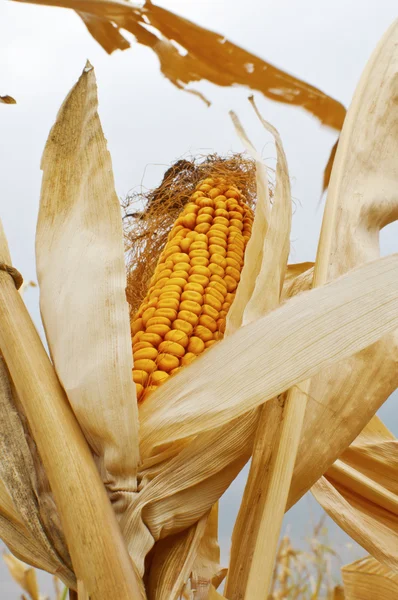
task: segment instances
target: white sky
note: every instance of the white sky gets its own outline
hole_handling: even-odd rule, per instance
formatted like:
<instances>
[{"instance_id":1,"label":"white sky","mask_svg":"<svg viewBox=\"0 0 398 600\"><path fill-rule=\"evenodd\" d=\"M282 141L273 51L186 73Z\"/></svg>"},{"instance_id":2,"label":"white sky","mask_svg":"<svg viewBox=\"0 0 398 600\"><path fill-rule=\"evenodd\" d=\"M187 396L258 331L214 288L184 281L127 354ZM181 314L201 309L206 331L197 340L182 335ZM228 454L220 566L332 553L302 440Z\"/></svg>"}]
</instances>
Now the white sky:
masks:
<instances>
[{"instance_id":1,"label":"white sky","mask_svg":"<svg viewBox=\"0 0 398 600\"><path fill-rule=\"evenodd\" d=\"M0 95L11 94L19 103L15 106L0 105L0 213L8 239L14 263L27 280L35 280L34 239L41 180L40 158L49 131L61 102L79 76L87 58L95 66L99 90L99 111L113 161L117 192L121 198L130 190L157 185L168 165L179 157L189 154L243 150L227 114L231 107L238 113L252 140L271 166L275 165L272 141L257 122L247 101L249 90L242 88L227 89L204 83L194 85L214 103L209 109L198 98L178 90L161 75L157 59L149 49L133 44L131 49L108 56L90 36L77 15L67 10L4 1L0 6ZM164 0L161 5L226 36L232 41L272 63L318 87L348 106L365 63L383 33L397 16L396 0L330 1L309 0L246 0L243 4L237 0ZM336 136L300 109L274 103L255 93L261 113L281 132L289 165L296 208L293 222L291 261L296 262L314 259L322 211L316 208L320 197L323 169ZM220 526L223 556L227 558L229 536L244 482L242 475L228 492L222 504ZM305 499L287 515L295 540L305 533L310 511ZM17 592L0 565L0 597L5 600L17 598ZM390 226L383 236L383 253L396 251L396 227ZM382 410L388 425L398 434L398 418L390 401ZM26 300L35 321L39 326L37 290L28 290ZM347 541L332 524L331 536L341 544Z\"/></svg>"}]
</instances>

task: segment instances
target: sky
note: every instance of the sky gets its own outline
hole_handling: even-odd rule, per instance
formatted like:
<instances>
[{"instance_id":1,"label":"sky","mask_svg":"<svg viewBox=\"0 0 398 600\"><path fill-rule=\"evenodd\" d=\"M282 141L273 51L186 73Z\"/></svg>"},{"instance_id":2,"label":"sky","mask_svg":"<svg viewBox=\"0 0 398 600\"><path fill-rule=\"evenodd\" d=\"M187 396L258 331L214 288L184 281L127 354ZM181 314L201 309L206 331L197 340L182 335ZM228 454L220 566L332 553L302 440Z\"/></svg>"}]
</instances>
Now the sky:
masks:
<instances>
[{"instance_id":1,"label":"sky","mask_svg":"<svg viewBox=\"0 0 398 600\"><path fill-rule=\"evenodd\" d=\"M108 56L91 37L76 14L65 9L27 5L8 1L0 3L0 95L9 94L18 100L15 106L0 105L0 214L8 239L14 264L28 281L35 280L34 240L41 181L40 160L46 139L62 101L79 76L87 59L94 65L98 81L99 112L112 157L117 193L123 199L128 192L157 186L169 164L181 157L198 154L240 152L243 148L233 129L228 113L231 108L238 114L251 139L270 167L275 167L275 152L272 141L256 120L247 99L250 92L245 88L221 88L203 81L191 87L204 93L212 103L210 109L200 99L175 88L160 72L157 58L150 50L134 43L129 50ZM382 35L396 17L396 1L390 0L351 2L336 0L329 2L310 0L246 0L243 4L237 0L165 0L157 3L201 25L223 34L232 41L277 66L314 85L348 106L366 61ZM294 212L291 240L291 262L314 260L322 215L321 190L323 171L337 133L322 126L303 110L272 102L257 93L255 97L263 116L279 130L284 144L291 176ZM244 485L244 472L236 480L220 503L220 538L223 560L227 561L230 535ZM314 500L307 495L285 516L285 526L289 525L293 539L299 544L310 530L310 521L321 513ZM330 521L330 538L341 549L347 562L361 555L357 548L348 548L349 539ZM0 598L6 600L18 598L18 592L0 561ZM398 436L398 418L393 397L380 410L380 415ZM397 226L393 223L382 234L382 254L396 252ZM26 291L26 302L39 331L38 289ZM51 592L50 579L42 576L43 591Z\"/></svg>"}]
</instances>

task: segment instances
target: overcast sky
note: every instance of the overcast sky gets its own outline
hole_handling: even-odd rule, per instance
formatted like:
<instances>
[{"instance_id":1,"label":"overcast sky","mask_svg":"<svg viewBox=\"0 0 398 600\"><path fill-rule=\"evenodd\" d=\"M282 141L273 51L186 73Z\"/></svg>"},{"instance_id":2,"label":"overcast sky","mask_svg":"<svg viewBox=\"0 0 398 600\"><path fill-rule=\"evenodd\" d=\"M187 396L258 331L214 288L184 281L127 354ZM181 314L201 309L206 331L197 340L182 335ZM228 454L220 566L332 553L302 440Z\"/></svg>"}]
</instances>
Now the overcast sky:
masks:
<instances>
[{"instance_id":1,"label":"overcast sky","mask_svg":"<svg viewBox=\"0 0 398 600\"><path fill-rule=\"evenodd\" d=\"M243 88L224 89L204 82L192 87L201 91L213 102L209 109L196 97L178 90L160 74L157 57L147 48L134 44L131 49L108 56L91 37L76 14L68 10L7 2L0 3L0 95L9 94L17 99L17 106L0 105L0 213L8 239L14 263L27 280L35 280L34 239L41 179L40 159L47 136L62 101L79 76L87 57L95 67L99 90L99 112L112 157L118 196L123 198L130 190L156 186L168 165L179 157L211 152L243 151L227 114L231 108L238 113L249 135L270 166L275 165L272 141L255 119L247 101L248 90ZM348 106L358 80L369 56L382 35L397 15L396 0L362 1L335 0L331 2L311 0L223 0L165 0L159 4L219 33L264 59L318 87ZM295 206L292 234L291 262L314 260L322 212L317 208L320 197L323 170L337 134L326 129L301 109L276 104L256 94L258 105L263 114L281 133L289 165ZM245 479L241 475L227 493L221 504L220 534L224 559L228 556L228 541ZM304 535L310 520L309 504L305 497L286 517L295 540ZM0 563L1 600L11 600L19 596ZM383 254L396 251L397 228L394 223L382 235ZM398 419L391 398L380 413L394 432L398 435ZM26 302L39 328L38 291L32 289L27 291ZM350 541L331 523L331 536L340 546Z\"/></svg>"}]
</instances>

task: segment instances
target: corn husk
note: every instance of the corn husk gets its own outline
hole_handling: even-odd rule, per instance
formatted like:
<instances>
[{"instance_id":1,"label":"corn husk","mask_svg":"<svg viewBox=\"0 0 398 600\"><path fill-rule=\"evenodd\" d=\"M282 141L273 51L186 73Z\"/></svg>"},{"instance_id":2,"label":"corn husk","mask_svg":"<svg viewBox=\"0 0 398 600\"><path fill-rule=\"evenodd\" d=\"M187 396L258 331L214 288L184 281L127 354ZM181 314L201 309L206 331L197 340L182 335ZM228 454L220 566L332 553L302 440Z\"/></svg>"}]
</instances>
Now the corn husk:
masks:
<instances>
[{"instance_id":1,"label":"corn husk","mask_svg":"<svg viewBox=\"0 0 398 600\"><path fill-rule=\"evenodd\" d=\"M361 434L313 487L312 492L317 500L331 517L341 525L347 533L384 565L390 565L392 569L396 569L396 549L398 545L398 487L396 479L398 464L398 441L376 416L361 433Z\"/></svg>"},{"instance_id":2,"label":"corn husk","mask_svg":"<svg viewBox=\"0 0 398 600\"><path fill-rule=\"evenodd\" d=\"M379 563L372 556L368 556L343 567L342 572L344 587L345 600L396 600L398 593L398 575Z\"/></svg>"},{"instance_id":3,"label":"corn husk","mask_svg":"<svg viewBox=\"0 0 398 600\"><path fill-rule=\"evenodd\" d=\"M132 362L128 307L125 295L126 280L120 207L115 191L110 158L98 118L95 79L92 67L88 64L73 92L64 102L50 136L42 159L43 179L36 240L36 256L42 318L50 351L58 376L94 454L98 457L98 467L110 492L121 489L132 493L136 488L136 472L139 459L138 444L138 416L135 389L131 376Z\"/></svg>"},{"instance_id":4,"label":"corn husk","mask_svg":"<svg viewBox=\"0 0 398 600\"><path fill-rule=\"evenodd\" d=\"M330 281L356 266L375 260L380 255L379 242L379 230L398 217L398 203L395 158L398 148L398 138L396 126L395 83L398 66L398 58L395 50L398 36L397 21L387 32L373 54L362 77L347 117L337 153L323 221L320 252L325 251L324 244L329 248L330 259L327 264L326 277ZM395 367L398 355L397 336L395 332L359 354L314 378L311 384L305 422L287 507L291 506L329 467L333 455L336 459L361 431L382 404L398 386L398 374Z\"/></svg>"}]
</instances>

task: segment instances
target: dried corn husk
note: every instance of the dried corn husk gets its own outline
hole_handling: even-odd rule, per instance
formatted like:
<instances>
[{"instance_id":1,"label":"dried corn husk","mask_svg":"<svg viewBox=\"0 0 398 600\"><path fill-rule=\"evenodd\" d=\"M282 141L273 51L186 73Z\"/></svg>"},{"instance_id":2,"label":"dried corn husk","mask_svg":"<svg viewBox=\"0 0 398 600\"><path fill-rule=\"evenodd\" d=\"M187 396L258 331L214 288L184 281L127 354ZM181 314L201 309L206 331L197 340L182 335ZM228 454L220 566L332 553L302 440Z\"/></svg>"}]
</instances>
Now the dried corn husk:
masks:
<instances>
[{"instance_id":1,"label":"dried corn husk","mask_svg":"<svg viewBox=\"0 0 398 600\"><path fill-rule=\"evenodd\" d=\"M31 452L27 442L28 436L25 432L15 404L7 370L2 357L0 357L0 413L2 429L0 440L0 453L2 457L0 464L0 477L6 486L12 500L15 511L14 517L23 524L34 543L42 548L41 554L47 554L54 566L54 572L58 570L63 572L70 582L74 582L72 567L66 546L58 524L55 505L52 510L47 501L45 511L41 502L45 500L41 490Z\"/></svg>"},{"instance_id":2,"label":"dried corn husk","mask_svg":"<svg viewBox=\"0 0 398 600\"><path fill-rule=\"evenodd\" d=\"M224 36L205 29L165 9L148 2L142 7L123 0L94 1L78 0L19 0L19 1L74 9L82 18L91 34L108 52L118 49L124 50L131 45L120 33L119 27L135 35L137 42L151 48L156 54L160 62L162 73L178 87L186 89L187 84L204 79L221 86L244 85L261 92L272 100L302 107L318 118L322 123L339 130L344 122L345 110L342 104L316 88L290 75L226 40ZM172 43L172 39L186 50L187 54L183 56ZM151 30L147 30L147 25L151 25Z\"/></svg>"},{"instance_id":3,"label":"dried corn husk","mask_svg":"<svg viewBox=\"0 0 398 600\"><path fill-rule=\"evenodd\" d=\"M374 417L360 435L333 465L328 470L326 474L313 486L312 491L315 497L332 518L354 539L384 565L396 570L398 539L398 484L396 478L398 466L398 442L378 418Z\"/></svg>"},{"instance_id":4,"label":"dried corn husk","mask_svg":"<svg viewBox=\"0 0 398 600\"><path fill-rule=\"evenodd\" d=\"M373 557L368 556L343 567L342 572L344 587L344 594L345 600L395 600L398 595L398 574L388 569L384 566L376 561Z\"/></svg>"},{"instance_id":5,"label":"dried corn husk","mask_svg":"<svg viewBox=\"0 0 398 600\"><path fill-rule=\"evenodd\" d=\"M398 218L398 198L396 180L396 157L398 150L397 109L396 96L398 22L395 22L382 39L372 56L365 70L348 113L337 152L323 221L320 252L328 248L327 277L330 281L356 266L375 260L379 255L379 232L381 228ZM398 385L398 372L396 368L398 357L397 333L395 332L371 347L315 377L311 384L303 434L298 455L288 503L288 508L329 468L332 455L336 458L344 451Z\"/></svg>"},{"instance_id":6,"label":"dried corn husk","mask_svg":"<svg viewBox=\"0 0 398 600\"><path fill-rule=\"evenodd\" d=\"M49 137L42 160L43 180L36 240L36 256L42 318L50 351L60 380L94 454L98 457L98 467L110 493L119 489L134 492L136 488L136 472L138 461L138 419L135 389L131 376L132 362L128 307L125 296L126 278L123 254L123 241L119 202L115 192L110 158L97 113L96 83L92 68L88 63L82 76L64 103Z\"/></svg>"}]
</instances>

